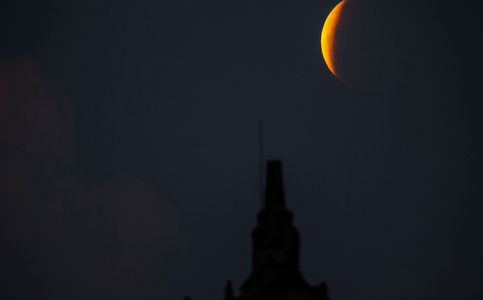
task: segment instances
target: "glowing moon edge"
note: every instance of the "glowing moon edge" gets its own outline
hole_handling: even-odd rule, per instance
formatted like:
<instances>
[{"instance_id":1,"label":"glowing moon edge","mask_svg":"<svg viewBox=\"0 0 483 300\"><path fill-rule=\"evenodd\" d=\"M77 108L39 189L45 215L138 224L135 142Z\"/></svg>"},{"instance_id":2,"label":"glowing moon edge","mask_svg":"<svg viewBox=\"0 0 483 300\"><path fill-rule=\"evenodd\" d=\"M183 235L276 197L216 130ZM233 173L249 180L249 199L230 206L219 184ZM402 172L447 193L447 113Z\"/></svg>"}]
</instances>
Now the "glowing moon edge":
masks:
<instances>
[{"instance_id":1,"label":"glowing moon edge","mask_svg":"<svg viewBox=\"0 0 483 300\"><path fill-rule=\"evenodd\" d=\"M336 36L336 29L340 19L341 14L345 1L340 1L329 14L323 25L321 36L321 46L322 54L327 66L333 75L337 78L339 78L336 70L334 45Z\"/></svg>"}]
</instances>

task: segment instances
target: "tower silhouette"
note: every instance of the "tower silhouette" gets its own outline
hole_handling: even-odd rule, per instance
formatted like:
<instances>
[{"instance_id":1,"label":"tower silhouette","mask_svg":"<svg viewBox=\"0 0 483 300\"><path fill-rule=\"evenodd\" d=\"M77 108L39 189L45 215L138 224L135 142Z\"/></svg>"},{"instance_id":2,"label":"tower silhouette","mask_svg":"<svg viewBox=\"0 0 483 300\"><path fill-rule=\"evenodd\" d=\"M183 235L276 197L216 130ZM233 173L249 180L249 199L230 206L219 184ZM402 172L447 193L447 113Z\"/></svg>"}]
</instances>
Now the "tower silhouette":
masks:
<instances>
[{"instance_id":1,"label":"tower silhouette","mask_svg":"<svg viewBox=\"0 0 483 300\"><path fill-rule=\"evenodd\" d=\"M262 210L257 215L257 225L252 232L252 272L240 288L240 295L236 298L230 281L227 282L224 300L329 300L327 285L323 282L317 286L311 286L305 280L299 268L299 254L300 244L298 231L292 223L293 217L292 212L286 209L283 183L282 164L280 160L267 161L265 197Z\"/></svg>"}]
</instances>

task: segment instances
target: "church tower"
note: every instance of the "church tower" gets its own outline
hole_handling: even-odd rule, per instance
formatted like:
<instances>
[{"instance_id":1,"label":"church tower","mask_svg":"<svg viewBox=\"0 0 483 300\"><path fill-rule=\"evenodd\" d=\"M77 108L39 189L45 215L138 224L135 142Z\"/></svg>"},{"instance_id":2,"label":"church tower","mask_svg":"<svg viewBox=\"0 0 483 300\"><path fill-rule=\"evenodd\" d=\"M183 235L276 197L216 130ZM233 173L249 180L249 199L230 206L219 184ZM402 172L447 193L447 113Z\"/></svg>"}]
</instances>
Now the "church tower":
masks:
<instances>
[{"instance_id":1,"label":"church tower","mask_svg":"<svg viewBox=\"0 0 483 300\"><path fill-rule=\"evenodd\" d=\"M267 162L265 197L262 210L258 213L257 225L252 232L252 271L249 277L241 286L239 297L234 297L230 282L225 291L225 300L328 300L326 283L322 283L317 286L311 286L304 279L299 269L299 254L300 244L298 231L292 223L293 215L286 207L284 193L282 169L281 161L272 160Z\"/></svg>"}]
</instances>

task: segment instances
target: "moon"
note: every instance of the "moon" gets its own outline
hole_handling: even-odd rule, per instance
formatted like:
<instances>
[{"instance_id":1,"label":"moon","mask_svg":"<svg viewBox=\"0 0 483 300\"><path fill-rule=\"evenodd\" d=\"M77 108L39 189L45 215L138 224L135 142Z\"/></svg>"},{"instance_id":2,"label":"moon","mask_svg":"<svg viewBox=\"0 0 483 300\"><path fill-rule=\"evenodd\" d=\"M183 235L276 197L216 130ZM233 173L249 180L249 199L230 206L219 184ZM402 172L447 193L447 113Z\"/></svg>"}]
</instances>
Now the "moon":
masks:
<instances>
[{"instance_id":1,"label":"moon","mask_svg":"<svg viewBox=\"0 0 483 300\"><path fill-rule=\"evenodd\" d=\"M341 13L345 2L343 1L338 3L330 13L325 21L322 29L321 38L321 49L323 57L327 66L331 72L335 77L339 79L336 63L336 55L335 51L336 35L337 27L340 22Z\"/></svg>"}]
</instances>

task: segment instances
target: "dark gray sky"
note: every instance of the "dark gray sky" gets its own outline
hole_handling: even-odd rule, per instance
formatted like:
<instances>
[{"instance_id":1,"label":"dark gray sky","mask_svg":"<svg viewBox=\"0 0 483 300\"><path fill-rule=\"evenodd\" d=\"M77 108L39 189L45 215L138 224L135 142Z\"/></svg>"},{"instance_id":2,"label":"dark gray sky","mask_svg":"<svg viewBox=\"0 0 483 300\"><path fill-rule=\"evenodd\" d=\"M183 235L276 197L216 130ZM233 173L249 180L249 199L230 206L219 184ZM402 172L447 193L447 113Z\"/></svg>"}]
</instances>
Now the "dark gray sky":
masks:
<instances>
[{"instance_id":1,"label":"dark gray sky","mask_svg":"<svg viewBox=\"0 0 483 300\"><path fill-rule=\"evenodd\" d=\"M301 268L310 283L328 282L332 299L483 299L483 235L481 177L482 83L482 4L475 1L395 1L348 0L340 66L354 78L344 83L332 77L319 54L322 22L338 1L189 1L3 1L1 10L0 83L0 185L1 299L179 299L188 294L195 300L221 299L225 280L231 279L237 289L250 272L250 235L259 206L258 118L264 119L266 157L283 159L288 203L301 234Z\"/></svg>"}]
</instances>

